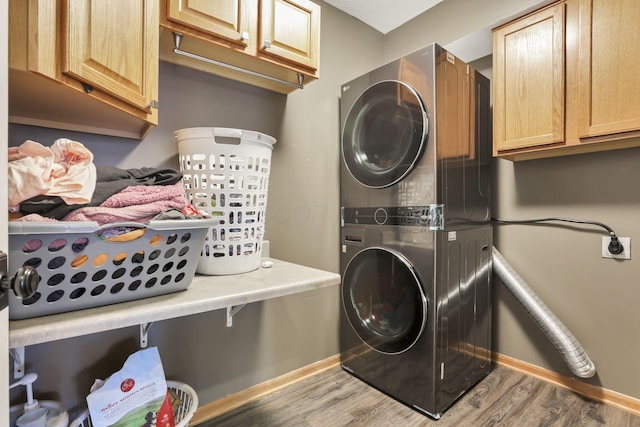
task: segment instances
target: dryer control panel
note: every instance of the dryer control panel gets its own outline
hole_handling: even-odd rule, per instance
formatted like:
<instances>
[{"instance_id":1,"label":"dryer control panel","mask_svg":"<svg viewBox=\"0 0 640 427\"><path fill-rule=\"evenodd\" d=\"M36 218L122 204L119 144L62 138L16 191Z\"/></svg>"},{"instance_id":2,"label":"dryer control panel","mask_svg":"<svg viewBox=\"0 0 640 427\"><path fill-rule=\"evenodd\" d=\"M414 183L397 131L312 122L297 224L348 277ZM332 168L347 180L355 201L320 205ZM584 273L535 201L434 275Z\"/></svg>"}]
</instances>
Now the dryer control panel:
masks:
<instances>
[{"instance_id":1,"label":"dryer control panel","mask_svg":"<svg viewBox=\"0 0 640 427\"><path fill-rule=\"evenodd\" d=\"M444 205L430 205L426 206L400 207L382 207L342 208L341 217L342 225L347 224L374 225L391 225L428 227L432 230L441 230L444 226Z\"/></svg>"}]
</instances>

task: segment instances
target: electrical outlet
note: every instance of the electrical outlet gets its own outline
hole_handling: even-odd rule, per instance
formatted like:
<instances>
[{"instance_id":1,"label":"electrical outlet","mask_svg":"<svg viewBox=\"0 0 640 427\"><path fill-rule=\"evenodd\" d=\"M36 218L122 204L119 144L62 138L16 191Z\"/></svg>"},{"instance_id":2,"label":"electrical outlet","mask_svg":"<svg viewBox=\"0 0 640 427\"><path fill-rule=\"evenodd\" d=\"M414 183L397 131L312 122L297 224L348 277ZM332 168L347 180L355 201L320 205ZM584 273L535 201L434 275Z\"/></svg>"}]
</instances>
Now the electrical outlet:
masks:
<instances>
[{"instance_id":1,"label":"electrical outlet","mask_svg":"<svg viewBox=\"0 0 640 427\"><path fill-rule=\"evenodd\" d=\"M613 254L609 252L608 247L611 240L610 237L602 236L602 258L607 258L624 259L628 260L631 259L631 245L629 237L618 237L619 242L621 243L624 249L622 253L618 254Z\"/></svg>"}]
</instances>

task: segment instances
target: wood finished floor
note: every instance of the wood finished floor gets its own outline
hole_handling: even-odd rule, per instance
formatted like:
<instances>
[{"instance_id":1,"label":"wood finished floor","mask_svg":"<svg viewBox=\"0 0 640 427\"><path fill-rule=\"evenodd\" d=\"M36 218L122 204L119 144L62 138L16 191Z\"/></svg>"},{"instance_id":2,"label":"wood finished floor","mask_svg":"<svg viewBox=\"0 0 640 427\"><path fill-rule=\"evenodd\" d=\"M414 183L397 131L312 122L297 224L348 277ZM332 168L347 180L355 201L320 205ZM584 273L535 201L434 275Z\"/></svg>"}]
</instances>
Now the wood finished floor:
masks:
<instances>
[{"instance_id":1,"label":"wood finished floor","mask_svg":"<svg viewBox=\"0 0 640 427\"><path fill-rule=\"evenodd\" d=\"M466 394L436 421L398 402L364 383L337 367L311 377L215 418L199 424L198 427L245 426L274 427L278 426L305 427L362 426L370 427L453 426L611 426L619 427L640 426L640 417L616 408L589 400L569 391L502 366L495 366L493 372Z\"/></svg>"}]
</instances>

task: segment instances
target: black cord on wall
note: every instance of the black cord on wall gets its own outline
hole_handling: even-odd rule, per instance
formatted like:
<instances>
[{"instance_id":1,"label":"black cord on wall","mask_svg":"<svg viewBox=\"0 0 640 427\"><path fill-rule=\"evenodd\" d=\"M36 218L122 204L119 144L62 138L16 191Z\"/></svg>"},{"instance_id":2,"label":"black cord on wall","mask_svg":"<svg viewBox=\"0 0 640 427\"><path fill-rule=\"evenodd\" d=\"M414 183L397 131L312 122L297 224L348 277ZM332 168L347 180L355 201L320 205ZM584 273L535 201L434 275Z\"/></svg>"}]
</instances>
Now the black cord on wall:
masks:
<instances>
[{"instance_id":1,"label":"black cord on wall","mask_svg":"<svg viewBox=\"0 0 640 427\"><path fill-rule=\"evenodd\" d=\"M623 252L624 246L619 241L617 236L612 228L603 223L595 221L556 217L551 217L547 218L532 219L520 220L508 220L495 218L491 218L493 222L504 224L531 224L545 222L565 222L583 224L598 226L605 229L608 233L611 239L608 248L609 252L613 254L619 254Z\"/></svg>"}]
</instances>

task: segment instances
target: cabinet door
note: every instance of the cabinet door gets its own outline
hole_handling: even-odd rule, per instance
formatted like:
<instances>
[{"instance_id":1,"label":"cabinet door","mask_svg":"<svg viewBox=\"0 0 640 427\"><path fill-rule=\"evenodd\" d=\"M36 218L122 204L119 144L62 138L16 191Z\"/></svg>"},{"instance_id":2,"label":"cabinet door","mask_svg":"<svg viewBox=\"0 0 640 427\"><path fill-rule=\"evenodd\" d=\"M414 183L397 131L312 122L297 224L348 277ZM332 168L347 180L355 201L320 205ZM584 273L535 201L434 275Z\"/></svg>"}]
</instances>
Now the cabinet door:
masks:
<instances>
[{"instance_id":1,"label":"cabinet door","mask_svg":"<svg viewBox=\"0 0 640 427\"><path fill-rule=\"evenodd\" d=\"M261 31L260 52L298 64L313 70L318 70L320 31L320 6L308 0L261 0L260 13L260 25Z\"/></svg>"},{"instance_id":2,"label":"cabinet door","mask_svg":"<svg viewBox=\"0 0 640 427\"><path fill-rule=\"evenodd\" d=\"M152 100L157 99L159 27L158 0L66 0L63 9L63 14L66 24L65 38L62 44L63 57L62 72L114 96L142 110L148 110Z\"/></svg>"},{"instance_id":3,"label":"cabinet door","mask_svg":"<svg viewBox=\"0 0 640 427\"><path fill-rule=\"evenodd\" d=\"M637 29L640 18L640 2L636 0L580 0L580 4L579 75L579 137L585 137L612 134L640 129L640 80L638 72L640 68L640 33Z\"/></svg>"},{"instance_id":4,"label":"cabinet door","mask_svg":"<svg viewBox=\"0 0 640 427\"><path fill-rule=\"evenodd\" d=\"M246 0L168 0L167 19L176 23L200 30L205 33L228 40L246 47L250 36L250 9L252 5Z\"/></svg>"},{"instance_id":5,"label":"cabinet door","mask_svg":"<svg viewBox=\"0 0 640 427\"><path fill-rule=\"evenodd\" d=\"M561 3L532 14L524 18L499 28L494 33L494 153L506 150L560 143L564 141L565 99L565 77L564 73L565 55L564 44L565 22L565 4Z\"/></svg>"}]
</instances>

